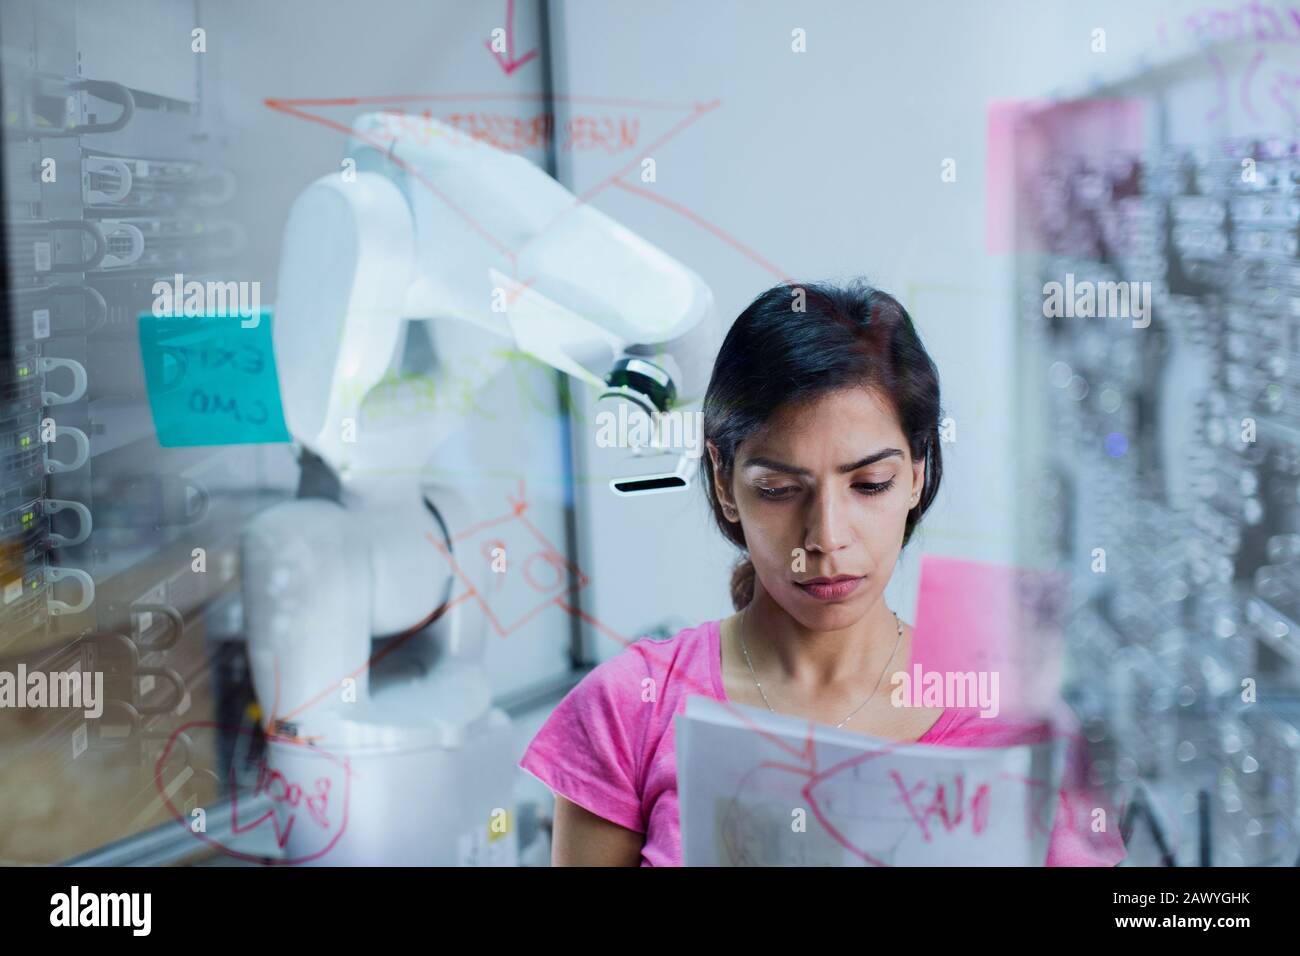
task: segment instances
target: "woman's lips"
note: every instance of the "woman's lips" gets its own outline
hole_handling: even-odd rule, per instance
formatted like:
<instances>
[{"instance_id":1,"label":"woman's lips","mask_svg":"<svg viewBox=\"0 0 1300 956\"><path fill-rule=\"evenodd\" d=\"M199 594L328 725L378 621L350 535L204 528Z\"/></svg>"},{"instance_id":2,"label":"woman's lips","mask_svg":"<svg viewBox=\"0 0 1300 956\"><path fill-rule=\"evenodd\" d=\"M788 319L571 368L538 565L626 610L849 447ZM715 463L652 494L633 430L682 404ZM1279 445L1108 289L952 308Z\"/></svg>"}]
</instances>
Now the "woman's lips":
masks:
<instances>
[{"instance_id":1,"label":"woman's lips","mask_svg":"<svg viewBox=\"0 0 1300 956\"><path fill-rule=\"evenodd\" d=\"M860 585L865 577L840 577L832 579L818 579L808 582L795 582L805 593L819 600L828 601L840 600L848 596Z\"/></svg>"}]
</instances>

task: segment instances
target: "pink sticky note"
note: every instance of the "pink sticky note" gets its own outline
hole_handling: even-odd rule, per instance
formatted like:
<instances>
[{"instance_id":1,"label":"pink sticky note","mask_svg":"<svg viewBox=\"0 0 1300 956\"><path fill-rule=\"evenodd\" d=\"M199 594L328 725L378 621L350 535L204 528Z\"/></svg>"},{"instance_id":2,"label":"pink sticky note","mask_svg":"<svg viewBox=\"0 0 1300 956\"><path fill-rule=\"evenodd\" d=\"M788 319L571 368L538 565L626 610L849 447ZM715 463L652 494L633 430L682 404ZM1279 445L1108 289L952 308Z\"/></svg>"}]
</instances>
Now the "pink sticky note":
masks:
<instances>
[{"instance_id":1,"label":"pink sticky note","mask_svg":"<svg viewBox=\"0 0 1300 956\"><path fill-rule=\"evenodd\" d=\"M958 686L948 675L973 673L985 679L987 687L996 687L998 715L1029 718L1044 717L1056 708L1060 683L1063 636L1062 614L1066 583L1062 574L927 555L922 559L919 594L910 670L944 674L944 688ZM943 706L963 706L961 701L945 700ZM980 706L975 701L964 706Z\"/></svg>"},{"instance_id":2,"label":"pink sticky note","mask_svg":"<svg viewBox=\"0 0 1300 956\"><path fill-rule=\"evenodd\" d=\"M986 119L986 250L990 253L1033 253L1047 251L1029 219L1036 202L1033 189L1052 159L1063 155L1087 159L1092 165L1101 166L1118 154L1141 154L1146 147L1146 116L1143 101L1135 98L1099 98L1056 102L1040 100L1002 100L989 103ZM1018 209L1023 221L1015 221Z\"/></svg>"}]
</instances>

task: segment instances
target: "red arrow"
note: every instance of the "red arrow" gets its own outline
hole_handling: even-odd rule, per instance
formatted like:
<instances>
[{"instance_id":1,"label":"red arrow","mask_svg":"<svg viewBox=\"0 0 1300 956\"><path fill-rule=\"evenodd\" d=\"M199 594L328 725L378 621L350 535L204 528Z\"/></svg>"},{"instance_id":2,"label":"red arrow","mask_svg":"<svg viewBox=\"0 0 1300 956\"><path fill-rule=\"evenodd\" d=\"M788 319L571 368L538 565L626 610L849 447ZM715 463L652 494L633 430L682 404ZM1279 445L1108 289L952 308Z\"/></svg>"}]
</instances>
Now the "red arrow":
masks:
<instances>
[{"instance_id":1,"label":"red arrow","mask_svg":"<svg viewBox=\"0 0 1300 956\"><path fill-rule=\"evenodd\" d=\"M510 75L517 69L537 55L538 51L534 49L517 59L514 58L513 27L514 0L507 0L506 35L507 55L503 58L499 52L493 49L491 41L484 41L486 45L506 74Z\"/></svg>"}]
</instances>

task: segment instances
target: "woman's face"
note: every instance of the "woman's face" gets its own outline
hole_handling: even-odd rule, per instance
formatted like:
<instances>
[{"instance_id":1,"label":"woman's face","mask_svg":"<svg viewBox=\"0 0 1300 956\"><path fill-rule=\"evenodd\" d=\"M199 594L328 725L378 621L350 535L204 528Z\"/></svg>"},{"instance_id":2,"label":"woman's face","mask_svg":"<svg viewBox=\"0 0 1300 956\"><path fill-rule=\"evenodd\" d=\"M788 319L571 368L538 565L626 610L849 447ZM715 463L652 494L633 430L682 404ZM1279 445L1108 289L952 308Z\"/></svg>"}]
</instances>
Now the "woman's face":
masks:
<instances>
[{"instance_id":1,"label":"woman's face","mask_svg":"<svg viewBox=\"0 0 1300 956\"><path fill-rule=\"evenodd\" d=\"M854 625L882 593L900 554L906 518L924 484L924 462L913 462L900 425L889 405L865 387L834 390L811 403L781 410L763 431L742 442L736 452L731 488L725 487L718 471L716 449L709 447L714 464L715 490L722 505L735 507L730 516L741 523L755 572L765 591L800 624L811 630L837 630ZM832 586L815 582L838 578L847 579Z\"/></svg>"}]
</instances>

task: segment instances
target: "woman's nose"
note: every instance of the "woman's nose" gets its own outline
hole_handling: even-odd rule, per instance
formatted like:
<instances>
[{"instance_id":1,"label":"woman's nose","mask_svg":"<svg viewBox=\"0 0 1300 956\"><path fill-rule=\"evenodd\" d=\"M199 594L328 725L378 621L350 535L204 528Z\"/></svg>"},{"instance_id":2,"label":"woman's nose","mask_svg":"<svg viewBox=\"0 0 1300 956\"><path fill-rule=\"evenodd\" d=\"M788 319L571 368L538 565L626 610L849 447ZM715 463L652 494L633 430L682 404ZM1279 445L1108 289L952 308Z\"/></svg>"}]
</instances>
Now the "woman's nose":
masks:
<instances>
[{"instance_id":1,"label":"woman's nose","mask_svg":"<svg viewBox=\"0 0 1300 956\"><path fill-rule=\"evenodd\" d=\"M850 530L845 523L849 511L832 494L824 493L813 497L807 521L807 529L805 535L805 549L812 551L828 552L837 550L847 545L851 538Z\"/></svg>"}]
</instances>

